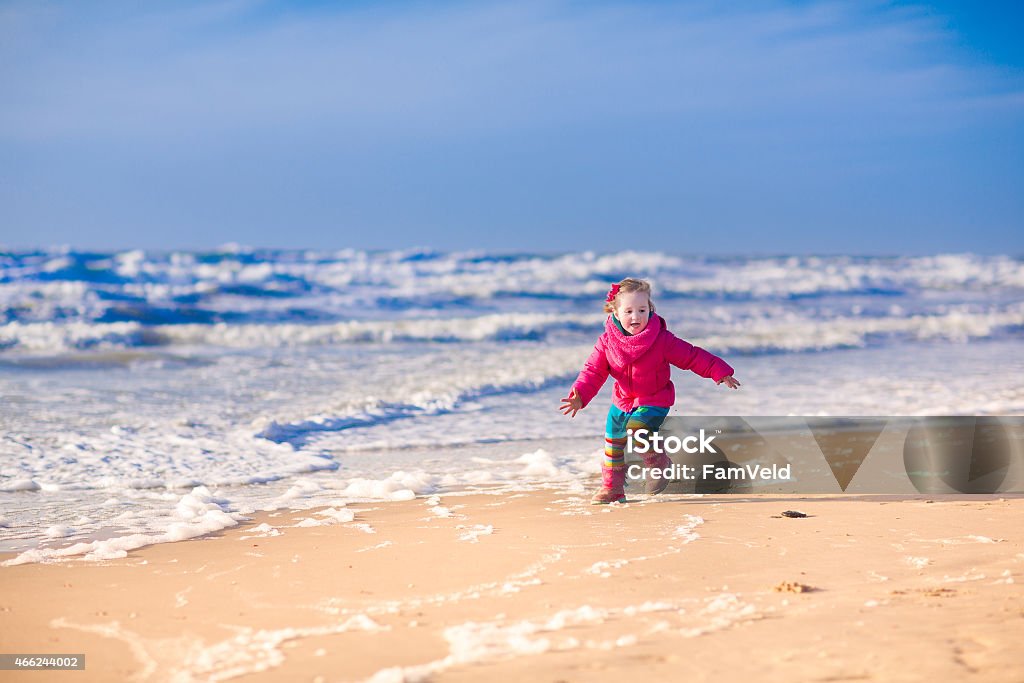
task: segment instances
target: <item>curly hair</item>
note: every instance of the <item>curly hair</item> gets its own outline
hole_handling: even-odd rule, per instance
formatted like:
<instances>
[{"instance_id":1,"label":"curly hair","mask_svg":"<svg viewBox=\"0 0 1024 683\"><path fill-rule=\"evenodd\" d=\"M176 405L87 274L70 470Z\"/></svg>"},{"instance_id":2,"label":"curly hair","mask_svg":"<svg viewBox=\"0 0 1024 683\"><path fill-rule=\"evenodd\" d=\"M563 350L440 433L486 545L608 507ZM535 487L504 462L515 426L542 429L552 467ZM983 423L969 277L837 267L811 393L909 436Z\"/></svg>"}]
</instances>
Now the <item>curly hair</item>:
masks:
<instances>
[{"instance_id":1,"label":"curly hair","mask_svg":"<svg viewBox=\"0 0 1024 683\"><path fill-rule=\"evenodd\" d=\"M604 302L604 313L614 313L615 305L619 295L627 293L642 292L647 293L650 306L650 311L653 315L655 307L651 294L652 289L650 283L645 280L627 277L617 283L619 288L615 297L610 301Z\"/></svg>"}]
</instances>

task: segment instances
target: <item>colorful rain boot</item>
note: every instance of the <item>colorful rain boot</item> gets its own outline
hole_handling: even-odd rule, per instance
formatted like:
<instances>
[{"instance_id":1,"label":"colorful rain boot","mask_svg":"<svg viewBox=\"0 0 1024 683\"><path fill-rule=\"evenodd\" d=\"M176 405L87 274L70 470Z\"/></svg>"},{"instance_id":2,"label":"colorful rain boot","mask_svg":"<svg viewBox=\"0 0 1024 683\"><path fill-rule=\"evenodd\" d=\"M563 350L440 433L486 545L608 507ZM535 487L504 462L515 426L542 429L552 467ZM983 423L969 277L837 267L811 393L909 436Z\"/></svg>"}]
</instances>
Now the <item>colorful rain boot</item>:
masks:
<instances>
[{"instance_id":1,"label":"colorful rain boot","mask_svg":"<svg viewBox=\"0 0 1024 683\"><path fill-rule=\"evenodd\" d=\"M669 456L663 453L648 453L642 455L645 468L655 468L659 470L663 470L672 466L673 462ZM646 494L653 495L660 493L666 489L670 481L668 477L659 476L656 478L648 471L645 478L644 491Z\"/></svg>"},{"instance_id":2,"label":"colorful rain boot","mask_svg":"<svg viewBox=\"0 0 1024 683\"><path fill-rule=\"evenodd\" d=\"M626 502L624 489L625 483L625 467L616 467L602 466L602 473L603 487L595 493L591 500L591 504L607 504L615 502L623 503Z\"/></svg>"}]
</instances>

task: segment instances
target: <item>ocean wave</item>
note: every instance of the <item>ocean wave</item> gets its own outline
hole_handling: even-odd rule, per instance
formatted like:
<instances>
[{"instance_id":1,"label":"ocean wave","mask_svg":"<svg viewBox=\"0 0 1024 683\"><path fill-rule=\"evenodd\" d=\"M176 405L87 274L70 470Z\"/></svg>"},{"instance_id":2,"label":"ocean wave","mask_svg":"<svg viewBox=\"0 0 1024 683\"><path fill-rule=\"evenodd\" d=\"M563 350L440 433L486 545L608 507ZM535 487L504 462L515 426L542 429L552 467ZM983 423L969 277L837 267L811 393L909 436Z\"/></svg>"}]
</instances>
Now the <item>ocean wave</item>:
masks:
<instances>
[{"instance_id":1,"label":"ocean wave","mask_svg":"<svg viewBox=\"0 0 1024 683\"><path fill-rule=\"evenodd\" d=\"M312 437L325 432L338 432L356 428L374 426L408 418L442 415L458 411L475 409L474 403L485 398L518 393L533 393L557 386L567 386L576 376L578 369L570 363L561 363L562 367L553 371L549 368L538 370L527 369L515 374L519 376L503 381L486 382L452 389L439 393L422 392L404 402L371 400L340 415L318 415L297 421L285 422L272 421L255 436L277 443L287 443L298 449L304 448Z\"/></svg>"},{"instance_id":2,"label":"ocean wave","mask_svg":"<svg viewBox=\"0 0 1024 683\"><path fill-rule=\"evenodd\" d=\"M975 310L969 306L954 306L938 313L888 317L838 317L820 320L807 319L796 316L779 319L746 320L731 324L732 328L701 335L691 341L720 352L763 353L801 352L879 346L896 341L940 341L963 342L971 340L993 339L1008 335L1018 335L1024 328L1024 304L1014 304L1001 309Z\"/></svg>"},{"instance_id":3,"label":"ocean wave","mask_svg":"<svg viewBox=\"0 0 1024 683\"><path fill-rule=\"evenodd\" d=\"M247 349L360 344L507 342L535 341L577 343L598 337L604 326L600 315L560 315L497 314L462 318L430 318L314 324L194 324L149 326L134 322L92 323L77 322L0 324L0 355L23 354L45 355L186 346ZM1024 303L982 306L978 304L941 305L930 311L911 314L894 305L874 314L801 312L773 307L758 315L756 307L735 312L713 308L678 325L670 320L670 328L684 338L701 340L713 349L758 352L805 351L846 347L861 347L894 339L963 341L999 337L1024 327Z\"/></svg>"},{"instance_id":4,"label":"ocean wave","mask_svg":"<svg viewBox=\"0 0 1024 683\"><path fill-rule=\"evenodd\" d=\"M0 326L0 351L10 350L40 354L53 354L96 349L108 350L133 348L158 344L160 340L154 334L152 329L148 329L137 323L88 323L80 322L58 323L49 322L37 323L24 323L14 322Z\"/></svg>"},{"instance_id":5,"label":"ocean wave","mask_svg":"<svg viewBox=\"0 0 1024 683\"><path fill-rule=\"evenodd\" d=\"M966 254L920 257L798 257L751 259L727 267L709 262L681 273L665 273L659 280L659 290L666 295L684 297L765 299L793 299L839 295L876 296L916 295L925 292L987 292L1024 290L1024 265L1021 260L1005 256L988 257Z\"/></svg>"},{"instance_id":6,"label":"ocean wave","mask_svg":"<svg viewBox=\"0 0 1024 683\"><path fill-rule=\"evenodd\" d=\"M323 322L352 320L353 301L374 317L398 317L413 311L489 313L549 306L548 313L563 305L598 307L610 283L630 274L651 278L659 299L704 299L726 301L783 301L829 297L909 297L965 293L1019 296L1024 288L1024 262L1016 257L957 254L916 257L751 257L717 258L630 251L601 255L590 252L551 255L462 252L448 253L426 250L378 252L348 250L329 252L231 249L214 252L143 252L94 253L63 250L0 253L0 322L137 322L147 325L276 322Z\"/></svg>"},{"instance_id":7,"label":"ocean wave","mask_svg":"<svg viewBox=\"0 0 1024 683\"><path fill-rule=\"evenodd\" d=\"M603 327L603 320L592 316L498 314L469 318L445 318L352 322L312 325L288 324L237 324L146 326L136 322L92 323L75 322L61 323L10 323L0 326L0 349L34 353L60 353L72 351L179 345L203 345L240 348L265 348L363 343L519 341L544 339L551 333L598 333Z\"/></svg>"}]
</instances>

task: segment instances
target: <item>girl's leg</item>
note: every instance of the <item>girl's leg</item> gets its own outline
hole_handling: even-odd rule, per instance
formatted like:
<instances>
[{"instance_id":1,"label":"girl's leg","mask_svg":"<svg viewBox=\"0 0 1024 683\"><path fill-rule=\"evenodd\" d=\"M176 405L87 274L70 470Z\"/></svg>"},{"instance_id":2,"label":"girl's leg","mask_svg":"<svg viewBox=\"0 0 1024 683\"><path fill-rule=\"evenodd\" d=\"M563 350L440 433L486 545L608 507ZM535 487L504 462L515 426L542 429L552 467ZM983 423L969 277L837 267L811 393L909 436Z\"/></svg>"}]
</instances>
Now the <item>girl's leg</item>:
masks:
<instances>
[{"instance_id":1,"label":"girl's leg","mask_svg":"<svg viewBox=\"0 0 1024 683\"><path fill-rule=\"evenodd\" d=\"M624 450L626 443L626 425L629 415L613 405L609 410L606 422L605 447L602 468L603 487L592 497L592 504L604 504L614 502L625 502L625 494L624 490L625 480Z\"/></svg>"},{"instance_id":2,"label":"girl's leg","mask_svg":"<svg viewBox=\"0 0 1024 683\"><path fill-rule=\"evenodd\" d=\"M650 433L656 432L660 428L668 413L668 408L649 406L639 406L628 414L628 418L626 422L626 431L636 431L645 430ZM666 454L651 449L646 453L640 454L643 460L645 468L656 468L661 470L672 465L672 461ZM645 483L645 493L653 495L662 492L668 485L669 479L665 477L654 477L648 471Z\"/></svg>"},{"instance_id":3,"label":"girl's leg","mask_svg":"<svg viewBox=\"0 0 1024 683\"><path fill-rule=\"evenodd\" d=\"M609 410L606 420L604 460L603 465L607 467L618 468L624 467L624 453L627 441L627 424L631 415L612 405Z\"/></svg>"}]
</instances>

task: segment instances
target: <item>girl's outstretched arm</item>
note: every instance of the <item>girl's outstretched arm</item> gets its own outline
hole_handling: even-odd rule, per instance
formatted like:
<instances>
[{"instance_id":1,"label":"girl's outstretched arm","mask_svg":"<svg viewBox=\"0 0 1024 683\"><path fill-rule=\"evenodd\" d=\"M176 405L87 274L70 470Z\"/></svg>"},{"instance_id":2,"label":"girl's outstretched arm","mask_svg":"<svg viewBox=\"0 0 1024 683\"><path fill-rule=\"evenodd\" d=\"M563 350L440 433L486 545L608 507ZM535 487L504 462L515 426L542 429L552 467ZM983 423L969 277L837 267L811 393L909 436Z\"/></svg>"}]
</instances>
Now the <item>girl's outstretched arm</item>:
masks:
<instances>
[{"instance_id":1,"label":"girl's outstretched arm","mask_svg":"<svg viewBox=\"0 0 1024 683\"><path fill-rule=\"evenodd\" d=\"M682 369L691 371L703 377L712 379L717 383L724 382L725 377L731 377L734 371L732 367L722 359L703 349L672 335L666 346L666 359L673 365Z\"/></svg>"}]
</instances>

